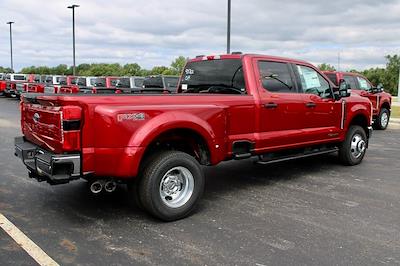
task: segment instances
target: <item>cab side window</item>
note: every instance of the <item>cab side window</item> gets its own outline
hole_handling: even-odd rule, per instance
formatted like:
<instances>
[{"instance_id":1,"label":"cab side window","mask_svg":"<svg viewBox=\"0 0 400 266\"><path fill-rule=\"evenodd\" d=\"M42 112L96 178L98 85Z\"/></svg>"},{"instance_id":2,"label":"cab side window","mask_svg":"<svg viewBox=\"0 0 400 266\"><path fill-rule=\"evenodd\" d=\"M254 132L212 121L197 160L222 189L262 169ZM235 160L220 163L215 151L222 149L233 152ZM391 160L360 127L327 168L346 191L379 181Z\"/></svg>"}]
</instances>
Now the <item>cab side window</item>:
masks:
<instances>
[{"instance_id":1,"label":"cab side window","mask_svg":"<svg viewBox=\"0 0 400 266\"><path fill-rule=\"evenodd\" d=\"M357 76L357 80L359 85L359 87L361 90L370 91L372 88L371 84L364 78L360 77Z\"/></svg>"},{"instance_id":2,"label":"cab side window","mask_svg":"<svg viewBox=\"0 0 400 266\"><path fill-rule=\"evenodd\" d=\"M296 93L296 90L293 84L294 84L289 66L287 63L276 62L266 61L260 61L259 66L260 74L263 87L268 91L272 92L287 93Z\"/></svg>"},{"instance_id":3,"label":"cab side window","mask_svg":"<svg viewBox=\"0 0 400 266\"><path fill-rule=\"evenodd\" d=\"M304 93L309 94L314 94L319 96L322 98L331 98L332 96L332 91L330 87L329 82L322 77L317 71L312 68L305 66L297 65L297 69L299 76L302 88Z\"/></svg>"},{"instance_id":4,"label":"cab side window","mask_svg":"<svg viewBox=\"0 0 400 266\"><path fill-rule=\"evenodd\" d=\"M357 82L354 76L348 75L344 75L343 78L347 84L349 84L351 89L357 89L358 87Z\"/></svg>"}]
</instances>

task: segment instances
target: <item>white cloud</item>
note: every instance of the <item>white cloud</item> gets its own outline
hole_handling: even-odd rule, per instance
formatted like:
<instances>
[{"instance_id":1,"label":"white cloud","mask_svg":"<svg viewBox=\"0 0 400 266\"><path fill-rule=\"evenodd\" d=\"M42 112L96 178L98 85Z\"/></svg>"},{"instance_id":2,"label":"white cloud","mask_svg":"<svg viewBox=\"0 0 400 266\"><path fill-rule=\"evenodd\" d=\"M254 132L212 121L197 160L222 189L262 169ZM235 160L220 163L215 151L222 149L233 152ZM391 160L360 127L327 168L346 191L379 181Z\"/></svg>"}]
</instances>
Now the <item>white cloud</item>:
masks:
<instances>
[{"instance_id":1,"label":"white cloud","mask_svg":"<svg viewBox=\"0 0 400 266\"><path fill-rule=\"evenodd\" d=\"M336 65L338 52L341 52L342 68L356 68L360 69L384 65L386 54L398 53L400 44L400 23L397 17L400 12L400 0L387 0L379 2L370 0L334 1L301 0L297 1L251 0L233 0L232 50L254 53L260 53L299 58L316 63L324 62ZM120 0L108 1L81 0L73 2L81 5L76 11L77 39L77 63L104 62L136 62L145 67L151 67L155 65L167 65L178 55L192 57L198 54L224 53L226 43L226 0L196 0L192 1L174 0L167 1L155 0ZM16 69L30 65L56 65L62 63L71 64L72 50L71 10L66 8L72 2L61 0L46 1L42 0L2 0L0 4L1 18L4 23L0 32L0 65L9 66L9 39L6 21L13 20L14 58Z\"/></svg>"}]
</instances>

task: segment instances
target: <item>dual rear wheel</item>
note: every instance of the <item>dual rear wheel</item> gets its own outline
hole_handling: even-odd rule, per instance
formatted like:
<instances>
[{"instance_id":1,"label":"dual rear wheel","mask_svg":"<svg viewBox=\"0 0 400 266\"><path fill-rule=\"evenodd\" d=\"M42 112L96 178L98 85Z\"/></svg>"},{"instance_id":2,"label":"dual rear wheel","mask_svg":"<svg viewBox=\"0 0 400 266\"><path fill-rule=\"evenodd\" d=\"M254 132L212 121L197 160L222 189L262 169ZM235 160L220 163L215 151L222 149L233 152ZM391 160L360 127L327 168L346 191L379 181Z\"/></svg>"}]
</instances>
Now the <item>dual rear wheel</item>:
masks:
<instances>
[{"instance_id":1,"label":"dual rear wheel","mask_svg":"<svg viewBox=\"0 0 400 266\"><path fill-rule=\"evenodd\" d=\"M203 172L200 165L195 158L183 152L175 151L167 151L158 153L147 161L140 177L137 182L135 191L137 204L143 209L147 210L152 215L164 221L174 221L185 217L189 215L194 211L197 204L203 193L205 182Z\"/></svg>"}]
</instances>

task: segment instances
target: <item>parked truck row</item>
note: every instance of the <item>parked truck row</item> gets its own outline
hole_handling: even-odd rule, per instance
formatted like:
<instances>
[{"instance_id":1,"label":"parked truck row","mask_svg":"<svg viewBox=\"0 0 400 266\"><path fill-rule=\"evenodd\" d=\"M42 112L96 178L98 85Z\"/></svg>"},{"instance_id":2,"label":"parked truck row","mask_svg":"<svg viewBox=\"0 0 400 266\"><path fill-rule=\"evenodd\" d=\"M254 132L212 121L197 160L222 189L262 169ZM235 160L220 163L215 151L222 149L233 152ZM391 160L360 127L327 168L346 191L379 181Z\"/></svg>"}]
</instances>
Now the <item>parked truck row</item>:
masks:
<instances>
[{"instance_id":1,"label":"parked truck row","mask_svg":"<svg viewBox=\"0 0 400 266\"><path fill-rule=\"evenodd\" d=\"M72 76L50 75L22 74L0 74L0 94L9 97L13 97L20 98L22 93L72 93L95 94L104 93L108 94L117 93L156 93L160 92L165 93L175 93L179 77L162 75L158 76L142 77L94 77Z\"/></svg>"},{"instance_id":2,"label":"parked truck row","mask_svg":"<svg viewBox=\"0 0 400 266\"><path fill-rule=\"evenodd\" d=\"M65 184L78 179L87 179L91 192L96 193L114 191L118 183L127 184L137 204L159 219L170 221L186 217L192 213L200 199L204 189L204 166L212 166L228 160L239 160L254 158L256 163L261 165L336 152L341 163L350 166L360 164L366 154L374 120L380 121L380 126L384 129L382 111L390 117L390 95L384 95L380 88L371 86L366 95L355 91L365 85L361 79L356 86L339 73L324 73L311 64L303 61L272 56L235 53L215 56L198 56L187 63L174 90L175 94L164 93L166 79L152 78L147 80L156 94L138 93L125 84L133 84L130 78L89 78L92 93L72 93L65 88L78 86L79 92L88 86L88 78L59 78L57 91L23 94L21 98L21 127L23 136L15 138L15 153L27 167L30 177L53 184ZM111 87L118 89L123 83L128 92L100 94L98 88ZM370 95L375 95L380 99L372 103ZM144 79L142 88L147 86Z\"/></svg>"}]
</instances>

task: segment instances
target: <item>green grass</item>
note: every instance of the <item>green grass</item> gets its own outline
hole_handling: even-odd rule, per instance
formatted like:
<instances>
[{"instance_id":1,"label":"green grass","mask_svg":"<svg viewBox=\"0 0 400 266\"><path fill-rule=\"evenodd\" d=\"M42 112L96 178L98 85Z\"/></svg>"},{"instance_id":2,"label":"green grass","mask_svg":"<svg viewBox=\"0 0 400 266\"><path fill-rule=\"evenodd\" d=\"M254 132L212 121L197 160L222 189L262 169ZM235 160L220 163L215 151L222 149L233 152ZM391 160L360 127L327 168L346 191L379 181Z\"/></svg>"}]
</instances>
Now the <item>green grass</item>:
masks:
<instances>
[{"instance_id":1,"label":"green grass","mask_svg":"<svg viewBox=\"0 0 400 266\"><path fill-rule=\"evenodd\" d=\"M391 116L395 118L400 118L400 107L398 106L392 106L392 112Z\"/></svg>"}]
</instances>

